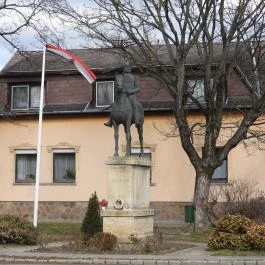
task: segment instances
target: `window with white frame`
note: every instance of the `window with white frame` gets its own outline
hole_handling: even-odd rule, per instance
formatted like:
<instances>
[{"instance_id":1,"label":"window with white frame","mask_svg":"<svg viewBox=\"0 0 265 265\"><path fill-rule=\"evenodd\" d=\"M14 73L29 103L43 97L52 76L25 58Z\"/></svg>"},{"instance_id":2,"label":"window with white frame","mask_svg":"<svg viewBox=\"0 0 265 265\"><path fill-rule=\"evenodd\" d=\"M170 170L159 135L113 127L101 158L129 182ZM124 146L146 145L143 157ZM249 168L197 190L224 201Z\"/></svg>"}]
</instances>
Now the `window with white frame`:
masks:
<instances>
[{"instance_id":1,"label":"window with white frame","mask_svg":"<svg viewBox=\"0 0 265 265\"><path fill-rule=\"evenodd\" d=\"M35 182L36 166L36 159L37 157L36 150L16 150L15 165L16 163L15 170L15 182Z\"/></svg>"},{"instance_id":2,"label":"window with white frame","mask_svg":"<svg viewBox=\"0 0 265 265\"><path fill-rule=\"evenodd\" d=\"M144 147L143 151L144 151L143 157L150 159L151 162L152 160L152 152L150 147ZM131 155L134 156L139 156L141 151L140 147L132 147L131 150ZM152 182L152 169L150 169L150 185Z\"/></svg>"},{"instance_id":3,"label":"window with white frame","mask_svg":"<svg viewBox=\"0 0 265 265\"><path fill-rule=\"evenodd\" d=\"M113 103L114 99L114 81L98 81L100 82L96 82L96 106L99 107L108 106Z\"/></svg>"},{"instance_id":4,"label":"window with white frame","mask_svg":"<svg viewBox=\"0 0 265 265\"><path fill-rule=\"evenodd\" d=\"M53 181L57 183L60 182L75 182L76 178L76 157L75 150L73 149L55 149L57 150L53 150Z\"/></svg>"},{"instance_id":5,"label":"window with white frame","mask_svg":"<svg viewBox=\"0 0 265 265\"><path fill-rule=\"evenodd\" d=\"M38 85L14 85L16 86L12 86L12 91L11 106L12 110L26 110L32 108L39 108L40 104L40 86Z\"/></svg>"},{"instance_id":6,"label":"window with white frame","mask_svg":"<svg viewBox=\"0 0 265 265\"><path fill-rule=\"evenodd\" d=\"M223 161L222 165L216 168L212 176L212 177L211 181L214 182L227 182L228 180L228 163L227 158Z\"/></svg>"}]
</instances>

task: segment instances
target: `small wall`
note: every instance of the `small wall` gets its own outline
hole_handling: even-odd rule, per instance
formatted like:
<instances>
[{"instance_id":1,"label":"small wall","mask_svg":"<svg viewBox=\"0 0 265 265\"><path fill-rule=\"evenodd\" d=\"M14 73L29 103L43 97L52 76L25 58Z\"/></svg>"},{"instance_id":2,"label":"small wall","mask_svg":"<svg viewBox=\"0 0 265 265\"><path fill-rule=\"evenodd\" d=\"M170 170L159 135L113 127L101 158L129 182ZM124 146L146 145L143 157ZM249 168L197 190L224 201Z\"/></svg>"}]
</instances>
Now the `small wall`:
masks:
<instances>
[{"instance_id":1,"label":"small wall","mask_svg":"<svg viewBox=\"0 0 265 265\"><path fill-rule=\"evenodd\" d=\"M75 222L80 222L83 220L88 203L88 202L58 202L52 201L54 202L39 202L39 221L50 222L54 221ZM180 202L151 202L149 207L155 209L155 214L154 218L155 222L167 223L172 224L184 224L184 206L188 203ZM32 219L33 211L33 202L0 202L0 215L5 214L17 215L24 218Z\"/></svg>"},{"instance_id":2,"label":"small wall","mask_svg":"<svg viewBox=\"0 0 265 265\"><path fill-rule=\"evenodd\" d=\"M167 202L152 201L150 204L150 208L154 208L155 212L154 218L155 222L160 222L163 224L168 224L166 223L173 224L184 224L184 206L188 204L190 204L190 202L175 202L165 201Z\"/></svg>"},{"instance_id":3,"label":"small wall","mask_svg":"<svg viewBox=\"0 0 265 265\"><path fill-rule=\"evenodd\" d=\"M80 222L84 217L88 202L39 202L39 221L47 222L52 221L63 221L67 222L71 221L76 222ZM33 202L0 202L0 215L5 214L18 215L19 217L26 218L31 220L33 215Z\"/></svg>"}]
</instances>

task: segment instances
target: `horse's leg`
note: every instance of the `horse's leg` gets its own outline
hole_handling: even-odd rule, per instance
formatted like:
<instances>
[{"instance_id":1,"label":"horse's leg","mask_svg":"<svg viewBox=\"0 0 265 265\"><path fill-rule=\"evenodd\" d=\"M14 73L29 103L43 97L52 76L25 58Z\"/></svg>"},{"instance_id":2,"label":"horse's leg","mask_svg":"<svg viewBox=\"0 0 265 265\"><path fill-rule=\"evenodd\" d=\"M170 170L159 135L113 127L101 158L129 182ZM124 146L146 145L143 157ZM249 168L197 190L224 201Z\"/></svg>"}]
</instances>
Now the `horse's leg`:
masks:
<instances>
[{"instance_id":1,"label":"horse's leg","mask_svg":"<svg viewBox=\"0 0 265 265\"><path fill-rule=\"evenodd\" d=\"M140 157L142 157L144 153L143 146L143 123L141 123L141 124L137 126L138 136L139 136L140 148Z\"/></svg>"},{"instance_id":2,"label":"horse's leg","mask_svg":"<svg viewBox=\"0 0 265 265\"><path fill-rule=\"evenodd\" d=\"M131 125L130 122L126 122L126 124L124 124L124 128L126 136L126 152L125 156L129 156L131 153L131 140L130 125Z\"/></svg>"},{"instance_id":3,"label":"horse's leg","mask_svg":"<svg viewBox=\"0 0 265 265\"><path fill-rule=\"evenodd\" d=\"M118 151L118 147L119 131L119 125L115 122L113 122L114 131L115 145L115 151L114 156L119 156Z\"/></svg>"}]
</instances>

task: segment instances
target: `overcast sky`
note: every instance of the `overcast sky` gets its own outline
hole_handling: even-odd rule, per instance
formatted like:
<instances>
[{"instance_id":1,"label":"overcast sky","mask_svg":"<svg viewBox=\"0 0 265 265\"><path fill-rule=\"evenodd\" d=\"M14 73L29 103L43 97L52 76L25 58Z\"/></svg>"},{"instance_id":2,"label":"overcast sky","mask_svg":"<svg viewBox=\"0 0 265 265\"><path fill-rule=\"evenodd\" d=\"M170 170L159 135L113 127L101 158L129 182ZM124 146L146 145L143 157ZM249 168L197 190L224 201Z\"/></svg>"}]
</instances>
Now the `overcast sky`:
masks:
<instances>
[{"instance_id":1,"label":"overcast sky","mask_svg":"<svg viewBox=\"0 0 265 265\"><path fill-rule=\"evenodd\" d=\"M35 39L34 32L31 30L24 30L19 37L21 46L22 45L24 50L42 50L43 46L44 45ZM9 45L5 42L0 40L0 71L12 56L14 52ZM66 38L65 36L66 44L66 48L79 48L82 43L82 39L78 38L76 34L73 32L69 32L68 30ZM76 7L82 7L83 3L87 4L92 3L92 0L69 0L67 1Z\"/></svg>"},{"instance_id":2,"label":"overcast sky","mask_svg":"<svg viewBox=\"0 0 265 265\"><path fill-rule=\"evenodd\" d=\"M21 34L21 38L20 43L23 47L22 50L33 51L38 50L42 50L44 44L39 41L35 38L34 33L33 31L26 31ZM66 49L75 48L80 48L84 42L75 32L70 32L68 31L66 36L65 37L65 47ZM3 42L0 42L0 71L16 51L12 50L10 46Z\"/></svg>"}]
</instances>

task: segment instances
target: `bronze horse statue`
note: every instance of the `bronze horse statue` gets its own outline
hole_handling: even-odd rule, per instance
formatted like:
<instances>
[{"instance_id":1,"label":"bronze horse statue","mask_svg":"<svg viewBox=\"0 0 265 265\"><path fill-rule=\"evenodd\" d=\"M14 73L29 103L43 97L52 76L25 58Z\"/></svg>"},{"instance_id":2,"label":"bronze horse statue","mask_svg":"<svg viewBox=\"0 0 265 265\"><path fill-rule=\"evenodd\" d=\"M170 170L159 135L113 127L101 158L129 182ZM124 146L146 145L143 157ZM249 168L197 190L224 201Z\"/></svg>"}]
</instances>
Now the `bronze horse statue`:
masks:
<instances>
[{"instance_id":1,"label":"bronze horse statue","mask_svg":"<svg viewBox=\"0 0 265 265\"><path fill-rule=\"evenodd\" d=\"M119 133L119 125L123 124L126 137L126 152L125 156L129 156L131 153L131 135L130 128L133 123L136 126L138 133L140 145L140 156L143 156L143 131L144 115L144 111L142 106L137 100L134 105L134 107L128 97L127 93L123 86L116 86L116 95L114 103L112 105L112 111L111 109L110 119L114 128L115 147L115 151L114 156L119 156L118 149L119 149L118 145ZM137 114L137 123L135 123L135 117Z\"/></svg>"}]
</instances>

